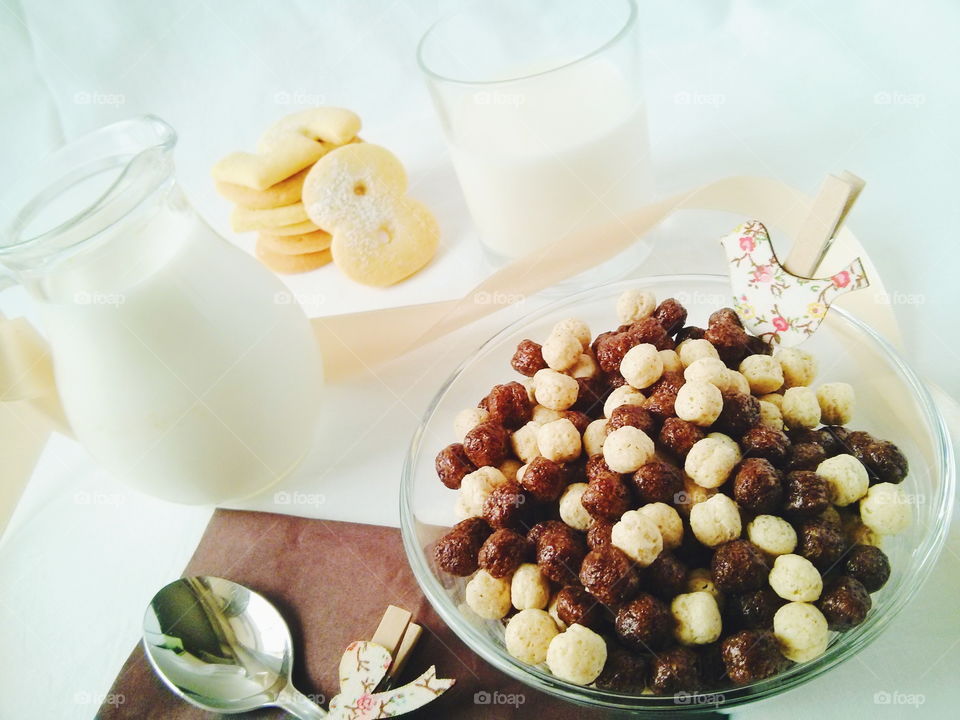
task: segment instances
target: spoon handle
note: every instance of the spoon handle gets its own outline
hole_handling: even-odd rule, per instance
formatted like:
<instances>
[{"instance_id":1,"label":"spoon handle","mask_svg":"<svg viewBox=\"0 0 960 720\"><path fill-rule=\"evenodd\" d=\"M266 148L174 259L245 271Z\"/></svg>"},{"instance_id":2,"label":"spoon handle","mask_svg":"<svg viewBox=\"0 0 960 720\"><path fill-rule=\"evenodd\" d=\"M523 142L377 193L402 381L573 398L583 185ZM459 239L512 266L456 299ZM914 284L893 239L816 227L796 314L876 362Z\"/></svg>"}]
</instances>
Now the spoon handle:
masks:
<instances>
[{"instance_id":1,"label":"spoon handle","mask_svg":"<svg viewBox=\"0 0 960 720\"><path fill-rule=\"evenodd\" d=\"M305 695L294 688L292 684L288 684L280 693L275 704L284 710L300 720L320 720L327 717L328 713Z\"/></svg>"}]
</instances>

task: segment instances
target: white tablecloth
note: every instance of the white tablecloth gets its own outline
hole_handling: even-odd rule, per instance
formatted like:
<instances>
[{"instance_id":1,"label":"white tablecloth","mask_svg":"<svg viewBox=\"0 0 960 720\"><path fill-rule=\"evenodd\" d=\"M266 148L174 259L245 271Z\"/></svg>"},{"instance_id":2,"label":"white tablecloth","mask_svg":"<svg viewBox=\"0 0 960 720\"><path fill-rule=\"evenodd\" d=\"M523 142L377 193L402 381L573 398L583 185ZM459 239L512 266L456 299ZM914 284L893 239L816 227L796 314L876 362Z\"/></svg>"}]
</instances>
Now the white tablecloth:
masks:
<instances>
[{"instance_id":1,"label":"white tablecloth","mask_svg":"<svg viewBox=\"0 0 960 720\"><path fill-rule=\"evenodd\" d=\"M951 234L958 218L953 167L960 157L956 130L959 9L944 0L910 12L900 3L846 3L687 2L643 5L651 131L659 186L666 192L732 174L770 175L814 193L824 173L849 168L869 181L850 222L880 270L902 326L907 357L921 374L955 396L960 390L956 313L958 264ZM311 314L330 314L459 296L486 272L415 62L415 42L433 19L460 3L405 0L374 2L240 2L179 0L75 3L5 0L0 6L1 191L38 155L85 130L140 112L158 113L179 129L178 177L202 214L228 237L249 250L251 240L228 232L228 206L212 190L208 168L221 154L251 145L261 129L280 114L311 104L336 104L356 109L364 119L364 136L394 149L410 170L413 193L434 208L444 229L444 245L438 260L416 279L384 292L362 288L332 272L288 280L292 289L314 299ZM8 531L0 542L0 717L76 718L92 715L139 633L141 612L154 590L177 575L193 549L211 511L168 505L128 491L98 470L74 442L54 436L45 452ZM396 488L405 444L442 376L506 319L502 315L458 335L426 374L427 353L414 354L378 371L378 381L360 380L328 389L316 452L284 489L303 492L301 504L279 509L268 496L245 505L370 523L397 524ZM960 539L955 529L931 583L875 644L833 673L783 697L737 714L746 717L946 717L953 709L960 625L954 599L960 594ZM734 218L691 212L659 230L656 253L638 272L723 271L716 240ZM0 297L0 312L35 316L22 291L14 288Z\"/></svg>"}]
</instances>

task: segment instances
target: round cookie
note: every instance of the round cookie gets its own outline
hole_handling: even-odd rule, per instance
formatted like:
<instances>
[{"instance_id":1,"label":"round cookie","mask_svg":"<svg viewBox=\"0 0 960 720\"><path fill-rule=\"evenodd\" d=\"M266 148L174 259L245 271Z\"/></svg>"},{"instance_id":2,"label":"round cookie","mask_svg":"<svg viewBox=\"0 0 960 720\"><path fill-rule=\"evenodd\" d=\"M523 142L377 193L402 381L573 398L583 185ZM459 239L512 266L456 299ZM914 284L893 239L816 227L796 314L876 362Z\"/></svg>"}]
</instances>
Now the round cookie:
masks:
<instances>
[{"instance_id":1,"label":"round cookie","mask_svg":"<svg viewBox=\"0 0 960 720\"><path fill-rule=\"evenodd\" d=\"M293 204L269 209L251 209L240 206L236 206L231 214L231 225L233 230L237 232L254 231L269 231L273 228L283 227L307 221L307 215L302 203L298 202Z\"/></svg>"},{"instance_id":2,"label":"round cookie","mask_svg":"<svg viewBox=\"0 0 960 720\"><path fill-rule=\"evenodd\" d=\"M215 181L216 190L223 197L234 204L251 209L271 209L294 204L300 202L303 184L310 168L306 168L291 176L263 190L257 190L241 185L224 181Z\"/></svg>"},{"instance_id":3,"label":"round cookie","mask_svg":"<svg viewBox=\"0 0 960 720\"><path fill-rule=\"evenodd\" d=\"M295 274L307 272L318 268L331 262L332 258L330 250L294 255L276 253L265 246L262 241L258 239L255 250L256 257L266 266L273 271L282 274Z\"/></svg>"},{"instance_id":4,"label":"round cookie","mask_svg":"<svg viewBox=\"0 0 960 720\"><path fill-rule=\"evenodd\" d=\"M265 233L259 233L258 242L262 243L266 249L274 253L284 255L299 255L329 250L332 239L330 235L324 231L319 230L309 233L286 236L278 236Z\"/></svg>"}]
</instances>

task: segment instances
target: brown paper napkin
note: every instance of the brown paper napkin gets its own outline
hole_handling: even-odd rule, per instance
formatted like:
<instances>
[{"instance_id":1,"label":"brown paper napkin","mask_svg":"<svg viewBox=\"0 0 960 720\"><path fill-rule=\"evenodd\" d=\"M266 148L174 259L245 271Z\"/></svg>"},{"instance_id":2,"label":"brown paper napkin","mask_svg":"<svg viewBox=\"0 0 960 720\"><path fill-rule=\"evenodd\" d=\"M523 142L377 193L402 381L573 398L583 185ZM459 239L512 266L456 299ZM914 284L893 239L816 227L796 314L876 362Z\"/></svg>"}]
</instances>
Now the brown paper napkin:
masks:
<instances>
[{"instance_id":1,"label":"brown paper napkin","mask_svg":"<svg viewBox=\"0 0 960 720\"><path fill-rule=\"evenodd\" d=\"M617 716L568 704L534 690L498 672L469 650L439 618L419 589L402 548L400 533L396 528L317 520L258 512L217 510L183 575L215 575L233 580L257 590L277 606L291 628L295 649L294 682L307 695L325 694L327 701L338 692L337 668L340 656L351 641L371 638L388 603L404 606L424 628L424 634L409 661L400 682L412 680L430 665L436 665L438 677L456 677L457 684L439 699L405 718L473 718L548 717L555 720ZM155 675L138 644L124 665L97 717L103 720L195 720L219 716L201 711L175 697ZM477 704L473 696L481 692L522 698L522 704ZM265 710L248 716L259 718L284 718L281 710Z\"/></svg>"}]
</instances>

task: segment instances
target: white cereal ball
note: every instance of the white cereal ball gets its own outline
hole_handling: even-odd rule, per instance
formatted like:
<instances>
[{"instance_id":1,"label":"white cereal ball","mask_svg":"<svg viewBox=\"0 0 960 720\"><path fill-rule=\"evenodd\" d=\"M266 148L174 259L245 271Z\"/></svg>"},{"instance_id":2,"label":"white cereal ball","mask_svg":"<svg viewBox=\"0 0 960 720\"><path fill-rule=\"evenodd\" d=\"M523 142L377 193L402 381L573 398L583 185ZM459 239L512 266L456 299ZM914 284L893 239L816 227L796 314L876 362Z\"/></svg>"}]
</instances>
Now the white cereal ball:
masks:
<instances>
[{"instance_id":1,"label":"white cereal ball","mask_svg":"<svg viewBox=\"0 0 960 720\"><path fill-rule=\"evenodd\" d=\"M718 493L704 501L693 505L690 511L690 526L695 536L701 543L710 547L715 547L725 542L739 538L742 528L739 510L734 501L726 495Z\"/></svg>"},{"instance_id":2,"label":"white cereal ball","mask_svg":"<svg viewBox=\"0 0 960 720\"><path fill-rule=\"evenodd\" d=\"M683 341L677 346L676 350L685 368L697 360L706 357L719 358L717 350L708 340L702 339L688 339Z\"/></svg>"},{"instance_id":3,"label":"white cereal ball","mask_svg":"<svg viewBox=\"0 0 960 720\"><path fill-rule=\"evenodd\" d=\"M683 372L683 365L678 354L675 350L665 349L667 350L660 350L659 353L663 367L664 372Z\"/></svg>"},{"instance_id":4,"label":"white cereal ball","mask_svg":"<svg viewBox=\"0 0 960 720\"><path fill-rule=\"evenodd\" d=\"M496 578L481 568L467 584L465 590L465 597L467 605L481 618L492 620L502 619L510 610L511 604L511 588L509 580Z\"/></svg>"},{"instance_id":5,"label":"white cereal ball","mask_svg":"<svg viewBox=\"0 0 960 720\"><path fill-rule=\"evenodd\" d=\"M602 670L607 658L607 650L606 643L602 637L585 626L575 623L552 639L547 651L546 663L551 672L560 679L577 684L586 685L594 681Z\"/></svg>"},{"instance_id":6,"label":"white cereal ball","mask_svg":"<svg viewBox=\"0 0 960 720\"><path fill-rule=\"evenodd\" d=\"M897 534L903 531L911 524L911 508L906 496L898 485L890 483L880 483L871 487L860 503L860 513L863 524L872 531L880 535L888 535Z\"/></svg>"},{"instance_id":7,"label":"white cereal ball","mask_svg":"<svg viewBox=\"0 0 960 720\"><path fill-rule=\"evenodd\" d=\"M455 417L453 423L454 435L458 443L462 442L468 432L481 423L489 420L489 414L487 410L480 408L467 408L460 411Z\"/></svg>"},{"instance_id":8,"label":"white cereal ball","mask_svg":"<svg viewBox=\"0 0 960 720\"><path fill-rule=\"evenodd\" d=\"M647 434L638 428L630 426L623 426L609 433L603 443L602 453L608 467L615 472L622 473L634 472L654 458L654 443Z\"/></svg>"},{"instance_id":9,"label":"white cereal ball","mask_svg":"<svg viewBox=\"0 0 960 720\"><path fill-rule=\"evenodd\" d=\"M579 390L579 386L576 379L552 369L546 368L538 371L534 377L534 386L536 399L539 404L554 410L566 410L576 402Z\"/></svg>"},{"instance_id":10,"label":"white cereal ball","mask_svg":"<svg viewBox=\"0 0 960 720\"><path fill-rule=\"evenodd\" d=\"M721 615L715 598L711 593L704 591L681 594L674 597L671 603L671 613L675 621L674 634L677 640L683 645L700 645L712 643L719 638L722 627Z\"/></svg>"},{"instance_id":11,"label":"white cereal ball","mask_svg":"<svg viewBox=\"0 0 960 720\"><path fill-rule=\"evenodd\" d=\"M779 362L784 379L783 388L789 388L799 386L809 386L815 378L817 370L816 360L810 353L794 347L788 347L778 351L774 357Z\"/></svg>"},{"instance_id":12,"label":"white cereal ball","mask_svg":"<svg viewBox=\"0 0 960 720\"><path fill-rule=\"evenodd\" d=\"M810 428L816 427L820 423L821 415L820 405L813 390L804 386L798 386L787 389L783 396L781 411L785 425L791 429Z\"/></svg>"},{"instance_id":13,"label":"white cereal ball","mask_svg":"<svg viewBox=\"0 0 960 720\"><path fill-rule=\"evenodd\" d=\"M527 468L529 463L522 465L517 469L515 479L519 484L523 475Z\"/></svg>"},{"instance_id":14,"label":"white cereal ball","mask_svg":"<svg viewBox=\"0 0 960 720\"><path fill-rule=\"evenodd\" d=\"M577 337L570 333L560 332L554 330L542 345L542 355L549 368L558 371L564 371L573 366L582 354L583 347Z\"/></svg>"},{"instance_id":15,"label":"white cereal ball","mask_svg":"<svg viewBox=\"0 0 960 720\"><path fill-rule=\"evenodd\" d=\"M637 405L642 405L646 399L644 395L630 385L623 385L613 390L608 397L604 404L604 416L609 419L616 408L626 404Z\"/></svg>"},{"instance_id":16,"label":"white cereal ball","mask_svg":"<svg viewBox=\"0 0 960 720\"><path fill-rule=\"evenodd\" d=\"M528 399L531 404L536 404L536 401L534 389L534 379L531 377L525 377L520 380L520 382L524 387L526 391Z\"/></svg>"},{"instance_id":17,"label":"white cereal ball","mask_svg":"<svg viewBox=\"0 0 960 720\"><path fill-rule=\"evenodd\" d=\"M747 537L755 545L768 554L777 556L793 553L797 543L797 537L796 532L792 525L781 517L770 515L757 515L747 526Z\"/></svg>"},{"instance_id":18,"label":"white cereal ball","mask_svg":"<svg viewBox=\"0 0 960 720\"><path fill-rule=\"evenodd\" d=\"M781 653L787 658L795 662L805 662L821 655L827 648L829 637L828 624L822 613L813 605L801 602L790 602L778 609L774 616L774 634L778 641Z\"/></svg>"},{"instance_id":19,"label":"white cereal ball","mask_svg":"<svg viewBox=\"0 0 960 720\"><path fill-rule=\"evenodd\" d=\"M498 468L505 478L509 479L516 479L517 473L521 467L523 467L522 463L514 459L510 458L503 461Z\"/></svg>"},{"instance_id":20,"label":"white cereal ball","mask_svg":"<svg viewBox=\"0 0 960 720\"><path fill-rule=\"evenodd\" d=\"M537 444L537 435L541 426L534 421L530 421L513 432L510 438L511 447L515 455L524 463L528 463L540 454L539 448Z\"/></svg>"},{"instance_id":21,"label":"white cereal ball","mask_svg":"<svg viewBox=\"0 0 960 720\"><path fill-rule=\"evenodd\" d=\"M535 404L532 410L531 417L531 421L538 425L542 425L562 418L563 416L562 411L552 409L539 404Z\"/></svg>"},{"instance_id":22,"label":"white cereal ball","mask_svg":"<svg viewBox=\"0 0 960 720\"><path fill-rule=\"evenodd\" d=\"M571 483L563 492L559 501L559 513L562 520L568 525L578 530L585 531L591 526L593 519L581 503L582 495L589 486L585 483Z\"/></svg>"},{"instance_id":23,"label":"white cereal ball","mask_svg":"<svg viewBox=\"0 0 960 720\"><path fill-rule=\"evenodd\" d=\"M683 523L676 509L663 502L647 503L636 511L652 520L657 525L662 537L664 549L674 549L680 546L683 536Z\"/></svg>"},{"instance_id":24,"label":"white cereal ball","mask_svg":"<svg viewBox=\"0 0 960 720\"><path fill-rule=\"evenodd\" d=\"M565 622L559 617L558 612L559 591L554 594L547 608L547 612L551 617L556 625L561 631L565 630L567 626Z\"/></svg>"},{"instance_id":25,"label":"white cereal ball","mask_svg":"<svg viewBox=\"0 0 960 720\"><path fill-rule=\"evenodd\" d=\"M584 450L588 457L602 453L603 448L603 444L609 432L608 422L606 418L601 418L591 422L584 431L582 440Z\"/></svg>"},{"instance_id":26,"label":"white cereal ball","mask_svg":"<svg viewBox=\"0 0 960 720\"><path fill-rule=\"evenodd\" d=\"M713 580L711 571L707 568L695 568L688 574L686 582L686 588L689 593L700 592L706 592L713 596L719 605L721 598L721 592L717 589Z\"/></svg>"},{"instance_id":27,"label":"white cereal ball","mask_svg":"<svg viewBox=\"0 0 960 720\"><path fill-rule=\"evenodd\" d=\"M737 462L739 462L741 458L740 446L732 437L720 432L711 432L706 435L706 438L716 439L722 442L736 454Z\"/></svg>"},{"instance_id":28,"label":"white cereal ball","mask_svg":"<svg viewBox=\"0 0 960 720\"><path fill-rule=\"evenodd\" d=\"M719 492L716 488L706 488L698 484L684 472L683 479L683 491L675 496L675 501L678 511L688 515L692 507L709 499Z\"/></svg>"},{"instance_id":29,"label":"white cereal ball","mask_svg":"<svg viewBox=\"0 0 960 720\"><path fill-rule=\"evenodd\" d=\"M660 378L663 372L663 364L658 351L654 345L647 343L642 343L630 349L624 356L620 365L620 371L623 376L632 387L640 389L649 387Z\"/></svg>"},{"instance_id":30,"label":"white cereal ball","mask_svg":"<svg viewBox=\"0 0 960 720\"><path fill-rule=\"evenodd\" d=\"M761 395L775 392L783 385L784 379L783 371L780 363L774 356L755 354L747 357L740 363L739 370L748 381L751 392L756 395Z\"/></svg>"},{"instance_id":31,"label":"white cereal ball","mask_svg":"<svg viewBox=\"0 0 960 720\"><path fill-rule=\"evenodd\" d=\"M581 437L576 427L569 419L563 418L540 426L537 432L536 441L541 455L551 460L559 462L568 462L574 460L580 456L582 447Z\"/></svg>"},{"instance_id":32,"label":"white cereal ball","mask_svg":"<svg viewBox=\"0 0 960 720\"><path fill-rule=\"evenodd\" d=\"M792 553L778 556L775 560L768 579L771 587L778 596L788 601L807 602L812 602L818 599L823 589L822 577L814 565L808 559Z\"/></svg>"},{"instance_id":33,"label":"white cereal ball","mask_svg":"<svg viewBox=\"0 0 960 720\"><path fill-rule=\"evenodd\" d=\"M693 444L684 462L684 469L688 476L697 484L706 488L717 488L725 482L740 458L740 453L726 442L718 438L706 437Z\"/></svg>"},{"instance_id":34,"label":"white cereal ball","mask_svg":"<svg viewBox=\"0 0 960 720\"><path fill-rule=\"evenodd\" d=\"M583 320L576 318L567 318L556 323L552 329L552 334L566 334L573 335L579 342L583 351L590 346L591 340L591 333L589 327Z\"/></svg>"},{"instance_id":35,"label":"white cereal ball","mask_svg":"<svg viewBox=\"0 0 960 720\"><path fill-rule=\"evenodd\" d=\"M460 521L474 516L469 510L462 495L458 494L454 509L454 514L458 522Z\"/></svg>"},{"instance_id":36,"label":"white cereal ball","mask_svg":"<svg viewBox=\"0 0 960 720\"><path fill-rule=\"evenodd\" d=\"M510 599L514 607L519 610L530 609L542 609L546 607L550 599L550 583L542 574L538 565L531 563L525 563L520 565L514 573L510 582L509 589Z\"/></svg>"},{"instance_id":37,"label":"white cereal ball","mask_svg":"<svg viewBox=\"0 0 960 720\"><path fill-rule=\"evenodd\" d=\"M701 427L710 426L719 416L723 407L723 401L721 391L715 385L701 381L688 381L678 391L675 402L675 411L678 417Z\"/></svg>"},{"instance_id":38,"label":"white cereal ball","mask_svg":"<svg viewBox=\"0 0 960 720\"><path fill-rule=\"evenodd\" d=\"M726 375L726 386L728 391L741 393L745 395L750 395L752 391L749 383L746 377L741 373L734 370L728 369Z\"/></svg>"},{"instance_id":39,"label":"white cereal ball","mask_svg":"<svg viewBox=\"0 0 960 720\"><path fill-rule=\"evenodd\" d=\"M843 425L849 422L852 418L855 401L855 394L851 384L840 382L822 384L815 393L821 409L822 420L825 424L834 425Z\"/></svg>"},{"instance_id":40,"label":"white cereal ball","mask_svg":"<svg viewBox=\"0 0 960 720\"><path fill-rule=\"evenodd\" d=\"M522 662L534 665L542 663L546 660L547 650L550 643L559 631L552 617L545 610L535 609L527 609L519 612L510 619L505 630L505 646L509 654Z\"/></svg>"},{"instance_id":41,"label":"white cereal ball","mask_svg":"<svg viewBox=\"0 0 960 720\"><path fill-rule=\"evenodd\" d=\"M816 473L824 478L827 482L829 487L831 503L838 506L842 507L852 504L867 494L869 486L869 476L867 470L859 460L850 454L840 454L822 461L816 468Z\"/></svg>"},{"instance_id":42,"label":"white cereal ball","mask_svg":"<svg viewBox=\"0 0 960 720\"><path fill-rule=\"evenodd\" d=\"M662 535L656 522L652 519L635 510L629 510L622 515L620 520L613 525L611 532L611 544L620 549L629 557L643 567L650 565L662 551L664 547Z\"/></svg>"},{"instance_id":43,"label":"white cereal ball","mask_svg":"<svg viewBox=\"0 0 960 720\"><path fill-rule=\"evenodd\" d=\"M843 530L853 545L860 544L880 547L882 543L882 536L864 525L859 515L847 514L842 521Z\"/></svg>"},{"instance_id":44,"label":"white cereal ball","mask_svg":"<svg viewBox=\"0 0 960 720\"><path fill-rule=\"evenodd\" d=\"M703 357L695 361L686 367L683 373L684 379L688 382L698 381L708 383L714 385L722 390L726 390L728 380L727 376L728 368L719 358L707 357Z\"/></svg>"},{"instance_id":45,"label":"white cereal ball","mask_svg":"<svg viewBox=\"0 0 960 720\"><path fill-rule=\"evenodd\" d=\"M616 304L616 311L621 324L632 323L651 315L656 307L656 298L652 292L631 289L623 292L619 297Z\"/></svg>"},{"instance_id":46,"label":"white cereal ball","mask_svg":"<svg viewBox=\"0 0 960 720\"><path fill-rule=\"evenodd\" d=\"M592 355L583 352L578 358L575 364L569 368L567 372L574 378L595 378L599 373L599 367L596 361Z\"/></svg>"},{"instance_id":47,"label":"white cereal ball","mask_svg":"<svg viewBox=\"0 0 960 720\"><path fill-rule=\"evenodd\" d=\"M763 400L759 400L760 420L760 424L766 427L776 430L783 430L784 425L781 410L777 405L771 402Z\"/></svg>"},{"instance_id":48,"label":"white cereal ball","mask_svg":"<svg viewBox=\"0 0 960 720\"><path fill-rule=\"evenodd\" d=\"M468 513L467 517L478 516L482 513L483 504L494 488L505 483L507 479L499 469L491 466L484 466L464 476L461 482L460 495L463 510Z\"/></svg>"},{"instance_id":49,"label":"white cereal ball","mask_svg":"<svg viewBox=\"0 0 960 720\"><path fill-rule=\"evenodd\" d=\"M758 397L758 400L773 404L778 410L782 410L783 395L780 393L768 393Z\"/></svg>"}]
</instances>

